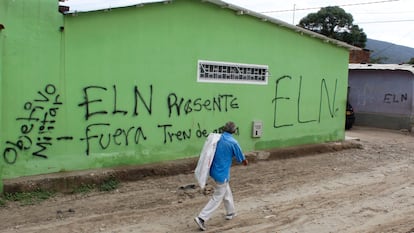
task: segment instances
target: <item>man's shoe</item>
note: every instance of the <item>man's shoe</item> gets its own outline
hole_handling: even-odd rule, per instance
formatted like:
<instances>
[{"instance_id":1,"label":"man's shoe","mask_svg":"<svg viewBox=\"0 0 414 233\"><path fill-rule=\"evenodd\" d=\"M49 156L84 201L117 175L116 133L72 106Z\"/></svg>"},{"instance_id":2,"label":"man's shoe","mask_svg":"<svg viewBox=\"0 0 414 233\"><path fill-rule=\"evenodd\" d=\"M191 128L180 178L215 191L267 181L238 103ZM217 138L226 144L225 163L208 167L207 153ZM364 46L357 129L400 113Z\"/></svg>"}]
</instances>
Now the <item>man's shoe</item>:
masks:
<instances>
[{"instance_id":1,"label":"man's shoe","mask_svg":"<svg viewBox=\"0 0 414 233\"><path fill-rule=\"evenodd\" d=\"M204 220L198 217L195 217L194 220L197 224L199 226L200 230L205 231L206 229L205 225L204 224Z\"/></svg>"},{"instance_id":2,"label":"man's shoe","mask_svg":"<svg viewBox=\"0 0 414 233\"><path fill-rule=\"evenodd\" d=\"M230 220L234 218L236 215L236 213L232 213L228 214L225 216L226 220Z\"/></svg>"}]
</instances>

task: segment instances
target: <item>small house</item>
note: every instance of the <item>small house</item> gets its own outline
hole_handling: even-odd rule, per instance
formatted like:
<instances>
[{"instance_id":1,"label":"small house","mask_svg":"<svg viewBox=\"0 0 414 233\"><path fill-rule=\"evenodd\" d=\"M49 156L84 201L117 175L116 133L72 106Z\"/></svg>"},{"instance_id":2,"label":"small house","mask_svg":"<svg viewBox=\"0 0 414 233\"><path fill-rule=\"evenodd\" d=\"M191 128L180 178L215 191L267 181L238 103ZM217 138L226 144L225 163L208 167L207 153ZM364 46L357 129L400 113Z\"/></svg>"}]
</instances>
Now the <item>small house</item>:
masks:
<instances>
[{"instance_id":1,"label":"small house","mask_svg":"<svg viewBox=\"0 0 414 233\"><path fill-rule=\"evenodd\" d=\"M40 174L146 164L197 157L209 132L220 132L220 128L226 121L233 120L238 126L236 137L245 152L250 151L343 140L348 73L349 50L354 47L258 13L218 0L138 1L134 0L88 5L82 8L74 4L48 0L29 1L25 0L1 0L0 5L0 114L0 180Z\"/></svg>"},{"instance_id":2,"label":"small house","mask_svg":"<svg viewBox=\"0 0 414 233\"><path fill-rule=\"evenodd\" d=\"M349 100L354 109L356 119L355 124L357 125L391 129L403 129L412 131L414 123L414 107L413 103L414 75L414 66L406 64L349 64Z\"/></svg>"}]
</instances>

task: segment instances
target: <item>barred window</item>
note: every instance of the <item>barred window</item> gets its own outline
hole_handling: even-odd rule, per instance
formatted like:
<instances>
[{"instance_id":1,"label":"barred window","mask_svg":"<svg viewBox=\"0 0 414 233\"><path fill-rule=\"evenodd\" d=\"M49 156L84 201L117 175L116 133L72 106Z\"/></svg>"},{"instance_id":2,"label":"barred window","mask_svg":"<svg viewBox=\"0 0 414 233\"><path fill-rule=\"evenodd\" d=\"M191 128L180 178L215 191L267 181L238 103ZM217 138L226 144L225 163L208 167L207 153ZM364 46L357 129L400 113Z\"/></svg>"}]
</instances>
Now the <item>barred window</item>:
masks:
<instances>
[{"instance_id":1,"label":"barred window","mask_svg":"<svg viewBox=\"0 0 414 233\"><path fill-rule=\"evenodd\" d=\"M206 82L227 83L258 84L267 85L269 73L267 65L246 64L212 61L198 60L198 82Z\"/></svg>"}]
</instances>

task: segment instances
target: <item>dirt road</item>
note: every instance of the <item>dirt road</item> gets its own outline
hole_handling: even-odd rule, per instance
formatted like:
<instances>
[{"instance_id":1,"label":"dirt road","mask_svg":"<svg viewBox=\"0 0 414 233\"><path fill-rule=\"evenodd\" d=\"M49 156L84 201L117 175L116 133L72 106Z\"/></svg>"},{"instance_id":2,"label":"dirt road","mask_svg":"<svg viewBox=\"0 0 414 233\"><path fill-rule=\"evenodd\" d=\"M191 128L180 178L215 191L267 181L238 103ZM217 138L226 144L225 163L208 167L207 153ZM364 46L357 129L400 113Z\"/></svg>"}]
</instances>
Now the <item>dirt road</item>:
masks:
<instances>
[{"instance_id":1,"label":"dirt road","mask_svg":"<svg viewBox=\"0 0 414 233\"><path fill-rule=\"evenodd\" d=\"M219 209L211 220L207 222L207 232L218 232L235 233L245 232L274 233L303 232L307 233L342 232L350 233L373 232L399 232L403 233L414 232L414 136L403 132L365 128L354 128L347 132L347 136L359 138L363 149L353 149L280 160L259 161L248 166L235 166L232 170L232 186L238 215L234 220L224 220L224 208ZM158 233L175 233L200 232L192 219L208 200L208 196L190 184L195 184L194 176L190 174L159 178L149 178L139 181L124 183L115 191L68 195L59 194L48 200L31 206L20 206L16 203L7 203L6 207L0 208L0 232L43 233L103 232L114 233L139 232Z\"/></svg>"}]
</instances>

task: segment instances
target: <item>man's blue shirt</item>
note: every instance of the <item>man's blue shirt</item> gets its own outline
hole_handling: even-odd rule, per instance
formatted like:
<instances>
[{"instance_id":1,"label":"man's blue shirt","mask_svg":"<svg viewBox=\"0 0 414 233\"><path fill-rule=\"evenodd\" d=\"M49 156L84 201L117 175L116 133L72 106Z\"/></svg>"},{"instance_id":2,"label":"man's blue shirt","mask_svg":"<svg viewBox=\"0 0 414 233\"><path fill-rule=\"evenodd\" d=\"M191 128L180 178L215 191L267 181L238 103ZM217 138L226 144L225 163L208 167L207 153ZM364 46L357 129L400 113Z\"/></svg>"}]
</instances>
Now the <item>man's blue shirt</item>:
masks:
<instances>
[{"instance_id":1,"label":"man's blue shirt","mask_svg":"<svg viewBox=\"0 0 414 233\"><path fill-rule=\"evenodd\" d=\"M231 133L224 132L221 137L217 144L216 149L215 155L210 169L210 175L216 182L223 183L230 180L230 170L232 162L233 155L238 163L242 162L245 158L239 145L237 141L233 137Z\"/></svg>"}]
</instances>

